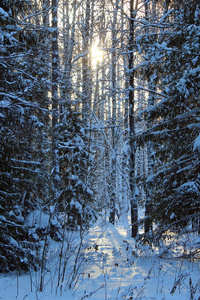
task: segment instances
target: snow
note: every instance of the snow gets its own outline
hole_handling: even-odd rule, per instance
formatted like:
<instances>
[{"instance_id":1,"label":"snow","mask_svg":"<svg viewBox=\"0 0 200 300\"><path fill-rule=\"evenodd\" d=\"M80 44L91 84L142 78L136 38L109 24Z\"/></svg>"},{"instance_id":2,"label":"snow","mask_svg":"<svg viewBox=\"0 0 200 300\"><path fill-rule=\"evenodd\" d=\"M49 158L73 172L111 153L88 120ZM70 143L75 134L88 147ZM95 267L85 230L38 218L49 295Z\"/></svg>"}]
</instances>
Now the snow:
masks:
<instances>
[{"instance_id":1,"label":"snow","mask_svg":"<svg viewBox=\"0 0 200 300\"><path fill-rule=\"evenodd\" d=\"M10 244L16 247L18 247L18 243L11 237L9 237L9 240Z\"/></svg>"},{"instance_id":2,"label":"snow","mask_svg":"<svg viewBox=\"0 0 200 300\"><path fill-rule=\"evenodd\" d=\"M79 257L79 263L76 280L72 282L75 290L70 290L67 286L72 277L72 272L76 257L71 257L71 265L68 265L61 297L59 289L56 296L56 287L58 275L58 271L59 253L60 247L58 243L53 242L49 254L48 271L45 278L45 284L43 292L39 292L40 275L39 271L21 275L16 273L0 275L0 299L4 300L21 299L33 300L38 299L59 300L68 300L95 299L93 300L112 299L171 299L183 300L189 299L199 299L200 295L200 265L199 261L195 261L172 259L160 259L156 250L151 252L149 246L142 246L138 247L134 240L130 236L130 231L129 224L119 224L114 226L104 220L95 224L89 231L85 237L83 243L84 247L82 253ZM70 246L75 242L79 243L79 236L78 232L73 232L72 244ZM193 291L193 298L191 297Z\"/></svg>"},{"instance_id":3,"label":"snow","mask_svg":"<svg viewBox=\"0 0 200 300\"><path fill-rule=\"evenodd\" d=\"M70 202L70 205L75 207L75 208L79 210L80 209L81 210L82 209L82 205L77 201L76 202L73 198Z\"/></svg>"},{"instance_id":4,"label":"snow","mask_svg":"<svg viewBox=\"0 0 200 300\"><path fill-rule=\"evenodd\" d=\"M39 210L35 210L33 211L27 215L25 222L25 226L31 227L35 227L46 228L48 226L49 222L49 216L41 211Z\"/></svg>"},{"instance_id":5,"label":"snow","mask_svg":"<svg viewBox=\"0 0 200 300\"><path fill-rule=\"evenodd\" d=\"M7 100L3 100L1 101L0 102L0 106L1 108L5 108L9 107L10 103L11 102Z\"/></svg>"},{"instance_id":6,"label":"snow","mask_svg":"<svg viewBox=\"0 0 200 300\"><path fill-rule=\"evenodd\" d=\"M194 151L198 149L200 149L200 133L196 139L195 138L193 150Z\"/></svg>"},{"instance_id":7,"label":"snow","mask_svg":"<svg viewBox=\"0 0 200 300\"><path fill-rule=\"evenodd\" d=\"M9 15L8 14L1 6L0 8L0 16L6 19L6 17L7 19Z\"/></svg>"},{"instance_id":8,"label":"snow","mask_svg":"<svg viewBox=\"0 0 200 300\"><path fill-rule=\"evenodd\" d=\"M189 192L191 192L199 194L199 190L195 182L191 181L188 182L183 184L177 189L180 191L180 192L186 190Z\"/></svg>"},{"instance_id":9,"label":"snow","mask_svg":"<svg viewBox=\"0 0 200 300\"><path fill-rule=\"evenodd\" d=\"M94 193L88 186L86 190L88 194L93 195Z\"/></svg>"},{"instance_id":10,"label":"snow","mask_svg":"<svg viewBox=\"0 0 200 300\"><path fill-rule=\"evenodd\" d=\"M50 206L50 213L53 214L55 209L55 207L54 206Z\"/></svg>"}]
</instances>

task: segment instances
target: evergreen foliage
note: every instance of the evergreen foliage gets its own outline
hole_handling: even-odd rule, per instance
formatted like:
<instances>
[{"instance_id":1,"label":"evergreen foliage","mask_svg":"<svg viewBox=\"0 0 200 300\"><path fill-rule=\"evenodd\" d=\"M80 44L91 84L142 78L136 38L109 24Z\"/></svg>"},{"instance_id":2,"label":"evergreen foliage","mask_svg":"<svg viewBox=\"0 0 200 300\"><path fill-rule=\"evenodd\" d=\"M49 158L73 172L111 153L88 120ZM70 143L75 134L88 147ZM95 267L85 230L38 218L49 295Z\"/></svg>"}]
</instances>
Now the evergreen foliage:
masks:
<instances>
[{"instance_id":1,"label":"evergreen foliage","mask_svg":"<svg viewBox=\"0 0 200 300\"><path fill-rule=\"evenodd\" d=\"M77 225L88 226L91 219L94 219L94 210L91 206L93 195L88 179L89 165L88 139L83 128L84 124L77 114L69 106L66 113L62 113L57 103L57 115L53 117L60 121L56 126L56 145L59 145L60 183L59 191L60 195L59 200L62 204L50 219L50 224L42 225L34 216L39 214L46 220L50 214L50 208L52 204L52 181L56 178L52 178L51 168L52 156L52 127L49 96L51 86L50 60L50 29L45 25L46 11L42 13L42 17L35 12L40 6L41 2L37 2L38 8L28 1L16 1L12 4L8 1L3 1L0 10L0 62L1 66L0 81L0 120L1 124L0 133L0 157L1 161L0 180L0 225L1 229L0 236L0 272L3 272L16 269L21 270L27 270L31 267L35 267L39 264L38 250L40 242L47 235L56 240L60 240L60 224L64 221L56 217L56 212L65 211L68 216L68 221L74 229ZM27 17L22 20L22 15ZM53 203L57 207L59 203Z\"/></svg>"},{"instance_id":2,"label":"evergreen foliage","mask_svg":"<svg viewBox=\"0 0 200 300\"><path fill-rule=\"evenodd\" d=\"M94 193L91 187L90 176L91 178L90 170L92 163L89 151L89 138L86 131L84 120L81 120L78 114L68 105L65 109L65 111L62 115L62 121L59 125L60 132L59 137L59 150L60 154L59 156L61 180L60 211L65 211L67 214L67 227L76 228L78 224L83 227L88 227L90 223L94 221L96 217L94 206Z\"/></svg>"},{"instance_id":3,"label":"evergreen foliage","mask_svg":"<svg viewBox=\"0 0 200 300\"><path fill-rule=\"evenodd\" d=\"M3 262L0 266L0 271L6 271L16 269L27 269L31 266L35 265L37 260L31 253L31 241L28 241L28 229L24 225L25 218L29 212L43 203L45 197L47 197L47 184L48 178L47 171L45 167L45 142L47 112L47 99L44 92L45 88L45 84L41 79L44 68L41 64L40 56L41 46L38 42L35 31L20 25L19 18L20 13L25 13L26 3L21 1L15 1L14 5L10 5L9 1L3 1L0 11L1 37L0 52L1 76L0 80L1 86L0 94L1 98L0 106L1 110L0 118L1 122L1 145L0 149L1 165L0 200L1 224L1 257ZM42 136L42 143L38 143L38 138ZM41 183L44 185L41 189Z\"/></svg>"},{"instance_id":4,"label":"evergreen foliage","mask_svg":"<svg viewBox=\"0 0 200 300\"><path fill-rule=\"evenodd\" d=\"M199 7L197 1L191 1L186 4L178 5L174 4L173 11L165 24L169 29L163 29L156 33L156 39L148 45L146 57L147 63L147 70L146 75L150 77L160 97L156 97L156 104L148 107L145 111L147 122L153 125L139 137L139 140L152 141L155 153L155 161L156 167L154 175L148 177L147 184L153 188L153 208L151 213L157 226L157 231L159 235L169 230L175 231L180 233L183 229L192 224L196 229L199 221L200 177L199 179L200 167L199 154L194 149L194 143L199 134L199 118L200 110L199 91L200 69L199 65L200 59L199 55L200 39Z\"/></svg>"}]
</instances>

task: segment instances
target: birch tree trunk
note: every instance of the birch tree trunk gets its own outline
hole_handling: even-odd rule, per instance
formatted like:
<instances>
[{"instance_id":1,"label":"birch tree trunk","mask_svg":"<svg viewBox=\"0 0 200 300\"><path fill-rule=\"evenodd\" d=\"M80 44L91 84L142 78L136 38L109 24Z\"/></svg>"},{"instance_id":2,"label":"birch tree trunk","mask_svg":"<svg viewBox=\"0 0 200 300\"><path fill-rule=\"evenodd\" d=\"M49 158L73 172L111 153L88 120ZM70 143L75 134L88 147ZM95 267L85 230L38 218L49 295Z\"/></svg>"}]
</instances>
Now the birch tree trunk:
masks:
<instances>
[{"instance_id":1,"label":"birch tree trunk","mask_svg":"<svg viewBox=\"0 0 200 300\"><path fill-rule=\"evenodd\" d=\"M116 131L116 82L116 57L117 35L116 31L117 13L119 0L117 0L115 5L112 26L112 32L111 63L111 86L112 108L112 143L111 164L111 181L110 210L110 214L109 219L110 223L114 224L115 223L116 191L116 167L117 159L116 155L117 150Z\"/></svg>"},{"instance_id":2,"label":"birch tree trunk","mask_svg":"<svg viewBox=\"0 0 200 300\"><path fill-rule=\"evenodd\" d=\"M87 0L86 5L85 14L85 18L82 35L83 37L83 49L82 70L82 117L85 121L85 124L87 124L89 120L89 107L91 103L90 91L89 76L89 46L90 30L89 25L90 27L90 19L91 15L90 2L91 1Z\"/></svg>"}]
</instances>

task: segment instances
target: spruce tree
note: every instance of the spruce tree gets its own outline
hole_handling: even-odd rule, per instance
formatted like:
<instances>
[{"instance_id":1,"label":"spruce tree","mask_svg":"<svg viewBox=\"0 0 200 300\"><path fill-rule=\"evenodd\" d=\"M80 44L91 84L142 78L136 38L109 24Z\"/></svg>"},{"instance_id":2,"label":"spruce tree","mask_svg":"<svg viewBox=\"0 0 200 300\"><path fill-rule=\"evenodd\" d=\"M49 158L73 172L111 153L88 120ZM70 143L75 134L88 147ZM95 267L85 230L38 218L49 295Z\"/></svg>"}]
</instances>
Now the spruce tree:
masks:
<instances>
[{"instance_id":1,"label":"spruce tree","mask_svg":"<svg viewBox=\"0 0 200 300\"><path fill-rule=\"evenodd\" d=\"M152 105L145 110L147 121L153 123L153 126L145 131L139 138L140 141L151 141L155 152L155 173L148 178L147 182L153 192L153 208L151 213L157 226L157 231L159 236L166 232L168 229L180 233L191 225L197 230L197 225L199 221L199 200L200 193L199 176L200 166L199 162L198 147L194 147L194 143L198 139L199 131L199 115L200 111L199 100L199 72L200 22L198 1L187 1L183 3L179 1L172 1L170 11L165 10L165 16L161 18L160 29L156 33L156 37L155 41L148 45L148 49L145 56L147 69L156 88L155 93L155 105ZM138 42L142 47L142 37Z\"/></svg>"},{"instance_id":2,"label":"spruce tree","mask_svg":"<svg viewBox=\"0 0 200 300\"><path fill-rule=\"evenodd\" d=\"M25 26L21 20L21 14L25 15L32 7L25 1L3 1L0 8L0 28L1 32L0 51L1 75L0 82L0 105L1 109L0 120L1 124L0 141L1 145L0 156L1 160L0 203L0 224L1 228L0 239L0 251L1 259L0 270L5 271L17 269L23 269L27 270L30 266L35 266L38 259L31 252L32 247L28 229L25 225L26 216L31 211L40 206L46 196L46 189L48 178L44 157L46 155L44 146L45 142L39 143L39 137L45 136L47 130L45 125L48 113L47 108L47 103L45 95L45 82L41 80L44 70L41 66L41 46L38 41L38 36L33 26ZM41 189L41 182L43 182L43 189Z\"/></svg>"},{"instance_id":3,"label":"spruce tree","mask_svg":"<svg viewBox=\"0 0 200 300\"><path fill-rule=\"evenodd\" d=\"M65 103L65 110L61 115L61 121L59 125L59 154L60 174L61 190L59 200L59 211L65 212L67 216L66 221L68 228L78 229L78 228L88 228L89 226L96 218L94 203L94 193L91 187L91 183L90 179L93 174L90 174L92 166L91 155L88 149L89 138L85 126L85 121L80 119L79 115L70 105Z\"/></svg>"}]
</instances>

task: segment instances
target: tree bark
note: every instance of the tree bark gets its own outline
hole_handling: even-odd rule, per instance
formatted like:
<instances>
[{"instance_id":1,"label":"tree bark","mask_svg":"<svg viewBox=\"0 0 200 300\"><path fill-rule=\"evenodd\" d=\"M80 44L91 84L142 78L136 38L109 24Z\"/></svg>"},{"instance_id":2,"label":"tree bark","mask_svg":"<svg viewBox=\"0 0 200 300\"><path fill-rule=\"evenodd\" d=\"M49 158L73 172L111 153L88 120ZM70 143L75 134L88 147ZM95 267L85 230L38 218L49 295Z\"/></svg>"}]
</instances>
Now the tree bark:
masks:
<instances>
[{"instance_id":1,"label":"tree bark","mask_svg":"<svg viewBox=\"0 0 200 300\"><path fill-rule=\"evenodd\" d=\"M116 145L116 115L116 42L117 44L116 37L116 26L117 16L118 4L119 0L116 0L116 1L113 20L112 25L112 37L111 68L111 83L112 109L112 143L111 164L111 188L110 209L110 215L109 219L110 223L114 224L115 222L116 199Z\"/></svg>"},{"instance_id":2,"label":"tree bark","mask_svg":"<svg viewBox=\"0 0 200 300\"><path fill-rule=\"evenodd\" d=\"M151 209L152 201L152 190L149 186L146 190L145 212L144 230L147 235L152 229ZM152 146L150 140L147 145L147 160L148 164L147 169L147 176L153 174L153 166L154 166L152 153ZM145 18L149 23L149 13L150 15L149 8L149 3L147 2L145 2ZM154 103L154 94L150 92L149 92L148 99L148 106L153 105ZM151 78L148 78L148 83L149 91L150 91L153 90L153 87L151 82ZM148 39L149 30L148 26L145 30L146 35L147 35L146 39ZM154 13L155 4L153 0L152 7L152 12ZM150 125L151 124L147 123L147 128L150 128Z\"/></svg>"},{"instance_id":3,"label":"tree bark","mask_svg":"<svg viewBox=\"0 0 200 300\"><path fill-rule=\"evenodd\" d=\"M82 85L83 89L82 90L82 117L85 122L85 124L87 124L89 119L89 107L91 104L90 85L90 81L89 60L89 49L90 27L89 29L90 24L91 10L90 6L90 2L91 1L87 0L86 5L84 26L82 34L83 36L83 51L84 55L82 61L82 79L83 77Z\"/></svg>"},{"instance_id":4,"label":"tree bark","mask_svg":"<svg viewBox=\"0 0 200 300\"><path fill-rule=\"evenodd\" d=\"M52 163L53 185L53 202L55 203L58 198L59 192L59 164L58 141L58 123L59 111L58 90L58 82L59 76L58 72L59 68L58 42L58 38L57 17L58 4L57 0L52 0Z\"/></svg>"},{"instance_id":5,"label":"tree bark","mask_svg":"<svg viewBox=\"0 0 200 300\"><path fill-rule=\"evenodd\" d=\"M138 206L136 196L136 189L135 166L135 159L136 147L135 124L135 118L134 107L135 103L134 94L134 86L135 88L134 81L135 77L134 66L134 56L133 51L134 53L135 23L135 17L137 12L138 0L134 4L134 0L130 0L130 23L129 46L129 86L129 119L130 141L130 195L131 217L131 225L132 237L136 237L138 233Z\"/></svg>"}]
</instances>

